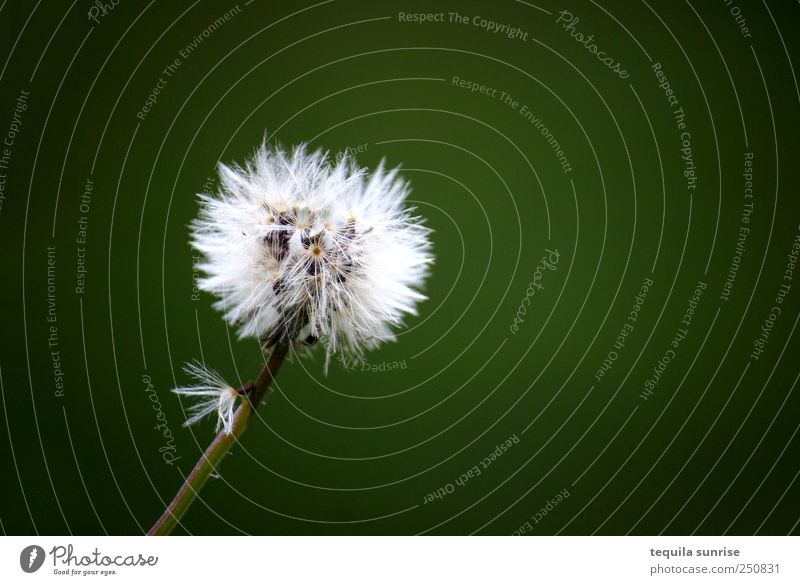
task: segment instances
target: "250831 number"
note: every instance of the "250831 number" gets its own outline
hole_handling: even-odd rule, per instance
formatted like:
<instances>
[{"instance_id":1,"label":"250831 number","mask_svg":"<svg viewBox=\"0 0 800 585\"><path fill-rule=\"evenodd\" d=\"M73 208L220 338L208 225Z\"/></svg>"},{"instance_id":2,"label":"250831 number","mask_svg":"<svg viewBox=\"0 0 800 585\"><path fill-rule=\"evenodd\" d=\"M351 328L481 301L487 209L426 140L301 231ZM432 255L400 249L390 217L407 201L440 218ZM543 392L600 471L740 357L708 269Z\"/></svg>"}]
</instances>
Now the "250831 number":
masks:
<instances>
[{"instance_id":1,"label":"250831 number","mask_svg":"<svg viewBox=\"0 0 800 585\"><path fill-rule=\"evenodd\" d=\"M766 563L740 563L737 567L737 573L742 574L766 574L779 573L780 564Z\"/></svg>"}]
</instances>

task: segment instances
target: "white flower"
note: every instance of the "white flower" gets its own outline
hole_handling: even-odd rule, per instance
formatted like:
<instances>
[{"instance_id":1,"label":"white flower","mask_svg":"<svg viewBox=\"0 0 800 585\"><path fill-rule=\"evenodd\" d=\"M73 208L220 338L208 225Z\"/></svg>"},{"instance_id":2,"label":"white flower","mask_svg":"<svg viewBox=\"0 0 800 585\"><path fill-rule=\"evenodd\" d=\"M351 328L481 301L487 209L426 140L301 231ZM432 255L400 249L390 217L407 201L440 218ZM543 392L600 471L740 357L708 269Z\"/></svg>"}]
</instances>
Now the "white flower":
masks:
<instances>
[{"instance_id":1,"label":"white flower","mask_svg":"<svg viewBox=\"0 0 800 585\"><path fill-rule=\"evenodd\" d=\"M240 395L237 390L233 388L215 371L207 368L198 362L184 364L184 371L199 382L195 385L175 388L171 391L177 394L201 399L188 408L189 417L183 425L188 426L212 414L217 413L217 433L222 427L227 435L232 432L233 416L235 407Z\"/></svg>"},{"instance_id":2,"label":"white flower","mask_svg":"<svg viewBox=\"0 0 800 585\"><path fill-rule=\"evenodd\" d=\"M333 161L325 151L308 152L303 144L290 152L264 144L244 167L219 165L221 187L218 194L201 194L201 215L192 223L193 247L204 255L205 261L199 266L205 273L198 286L220 297L214 306L223 311L228 322L238 327L240 337L255 336L267 346L301 340L310 345L319 340L326 346L326 367L332 352L340 350L357 357L384 341L396 339L391 327L401 325L404 314L416 314L416 303L425 298L419 291L431 262L429 231L405 204L410 186L398 176L397 169L385 171L383 162L373 174L357 166L349 154Z\"/></svg>"}]
</instances>

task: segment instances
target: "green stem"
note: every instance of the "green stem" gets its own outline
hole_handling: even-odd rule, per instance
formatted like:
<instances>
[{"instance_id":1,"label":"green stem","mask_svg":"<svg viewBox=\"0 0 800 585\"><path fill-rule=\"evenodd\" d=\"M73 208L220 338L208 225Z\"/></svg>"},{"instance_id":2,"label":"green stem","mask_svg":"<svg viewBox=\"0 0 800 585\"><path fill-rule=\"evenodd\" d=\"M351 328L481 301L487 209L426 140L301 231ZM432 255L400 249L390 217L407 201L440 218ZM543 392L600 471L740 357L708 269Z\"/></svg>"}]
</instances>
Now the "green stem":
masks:
<instances>
[{"instance_id":1,"label":"green stem","mask_svg":"<svg viewBox=\"0 0 800 585\"><path fill-rule=\"evenodd\" d=\"M234 415L231 434L220 431L188 476L172 501L161 516L146 535L169 535L194 501L212 472L216 470L224 456L244 432L269 388L289 350L288 344L277 344L272 350L268 360L247 397L237 409Z\"/></svg>"}]
</instances>

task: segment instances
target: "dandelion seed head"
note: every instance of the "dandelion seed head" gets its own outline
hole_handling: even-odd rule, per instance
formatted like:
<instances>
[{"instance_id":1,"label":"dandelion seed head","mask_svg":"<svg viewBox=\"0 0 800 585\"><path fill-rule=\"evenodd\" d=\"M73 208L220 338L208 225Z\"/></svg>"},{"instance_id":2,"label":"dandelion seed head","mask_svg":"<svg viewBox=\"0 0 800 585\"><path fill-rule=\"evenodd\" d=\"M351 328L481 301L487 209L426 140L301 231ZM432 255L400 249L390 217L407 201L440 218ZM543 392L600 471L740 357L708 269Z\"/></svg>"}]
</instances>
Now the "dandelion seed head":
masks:
<instances>
[{"instance_id":1,"label":"dandelion seed head","mask_svg":"<svg viewBox=\"0 0 800 585\"><path fill-rule=\"evenodd\" d=\"M386 171L383 162L373 174L358 166L348 153L334 160L322 151L310 152L302 145L289 152L264 144L244 166L219 164L221 187L217 193L200 195L201 212L192 225L192 244L206 259L200 266L205 275L199 282L200 288L219 297L214 306L223 312L227 321L238 328L240 337L257 336L266 346L310 340L324 342L327 361L336 350L361 358L363 351L395 338L394 329L402 324L404 315L416 313L416 304L425 298L419 291L432 261L428 229L406 204L409 188L396 169Z\"/></svg>"}]
</instances>

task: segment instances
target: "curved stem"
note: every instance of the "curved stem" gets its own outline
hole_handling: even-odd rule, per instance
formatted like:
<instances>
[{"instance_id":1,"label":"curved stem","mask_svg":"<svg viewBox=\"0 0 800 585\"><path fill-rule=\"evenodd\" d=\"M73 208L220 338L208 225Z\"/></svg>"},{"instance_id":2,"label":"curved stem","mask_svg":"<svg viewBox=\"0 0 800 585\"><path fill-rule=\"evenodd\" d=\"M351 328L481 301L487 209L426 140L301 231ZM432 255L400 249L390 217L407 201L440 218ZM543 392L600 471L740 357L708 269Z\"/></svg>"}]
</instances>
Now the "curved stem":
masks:
<instances>
[{"instance_id":1,"label":"curved stem","mask_svg":"<svg viewBox=\"0 0 800 585\"><path fill-rule=\"evenodd\" d=\"M279 344L273 347L268 360L252 388L235 412L231 433L227 434L224 430L219 432L185 480L174 498L161 516L146 535L169 535L195 499L212 472L216 470L222 459L246 429L258 406L266 394L290 347L286 344Z\"/></svg>"}]
</instances>

